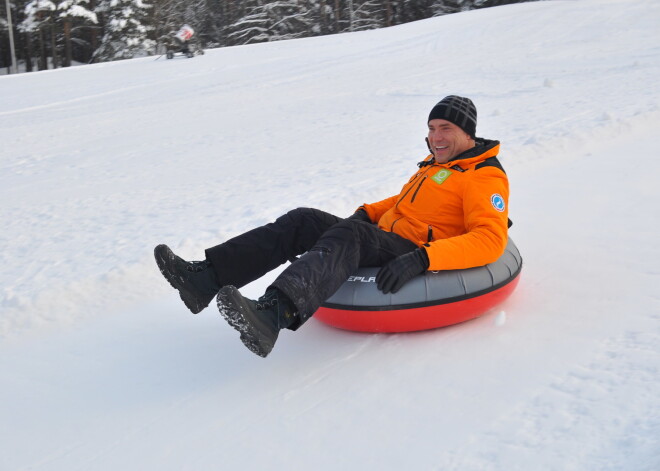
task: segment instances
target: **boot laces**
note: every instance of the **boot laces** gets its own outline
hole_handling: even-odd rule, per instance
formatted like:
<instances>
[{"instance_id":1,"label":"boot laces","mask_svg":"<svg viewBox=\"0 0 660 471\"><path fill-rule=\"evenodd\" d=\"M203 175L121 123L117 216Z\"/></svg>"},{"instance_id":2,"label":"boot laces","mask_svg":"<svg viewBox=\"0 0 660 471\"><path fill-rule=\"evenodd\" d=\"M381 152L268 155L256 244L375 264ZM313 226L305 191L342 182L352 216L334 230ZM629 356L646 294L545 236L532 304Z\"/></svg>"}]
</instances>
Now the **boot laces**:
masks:
<instances>
[{"instance_id":1,"label":"boot laces","mask_svg":"<svg viewBox=\"0 0 660 471\"><path fill-rule=\"evenodd\" d=\"M267 311L271 311L275 316L278 330L282 329L282 328L291 324L291 320L296 314L295 310L292 310L286 301L280 299L277 292L272 293L268 293L259 298L255 303L256 310Z\"/></svg>"},{"instance_id":2,"label":"boot laces","mask_svg":"<svg viewBox=\"0 0 660 471\"><path fill-rule=\"evenodd\" d=\"M264 295L258 299L255 303L257 310L268 310L272 308L276 308L279 303L277 297L272 297ZM275 309L275 310L277 314L277 309Z\"/></svg>"},{"instance_id":3,"label":"boot laces","mask_svg":"<svg viewBox=\"0 0 660 471\"><path fill-rule=\"evenodd\" d=\"M186 262L185 266L187 271L195 273L198 273L203 271L207 269L210 265L210 263L206 260L202 261L198 261Z\"/></svg>"},{"instance_id":4,"label":"boot laces","mask_svg":"<svg viewBox=\"0 0 660 471\"><path fill-rule=\"evenodd\" d=\"M278 323L283 319L289 320L298 314L294 305L289 302L287 298L280 299L279 292L275 291L265 294L256 301L256 307L260 310L271 310L277 315Z\"/></svg>"}]
</instances>

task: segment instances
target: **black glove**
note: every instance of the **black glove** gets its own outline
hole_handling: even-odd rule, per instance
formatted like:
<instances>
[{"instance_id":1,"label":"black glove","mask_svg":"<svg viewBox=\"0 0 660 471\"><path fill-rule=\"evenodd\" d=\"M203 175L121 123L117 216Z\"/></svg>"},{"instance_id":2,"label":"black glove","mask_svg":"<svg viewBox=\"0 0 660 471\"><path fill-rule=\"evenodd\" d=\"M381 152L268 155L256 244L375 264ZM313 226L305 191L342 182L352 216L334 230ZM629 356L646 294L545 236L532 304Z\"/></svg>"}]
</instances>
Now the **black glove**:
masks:
<instances>
[{"instance_id":1,"label":"black glove","mask_svg":"<svg viewBox=\"0 0 660 471\"><path fill-rule=\"evenodd\" d=\"M362 208L359 208L357 211L347 218L349 220L357 220L372 223L369 216L366 211Z\"/></svg>"},{"instance_id":2,"label":"black glove","mask_svg":"<svg viewBox=\"0 0 660 471\"><path fill-rule=\"evenodd\" d=\"M376 276L377 287L385 294L390 292L395 293L408 281L415 276L420 274L426 271L429 265L428 255L424 249L419 248L411 252L404 254L393 259L386 263L378 272Z\"/></svg>"}]
</instances>

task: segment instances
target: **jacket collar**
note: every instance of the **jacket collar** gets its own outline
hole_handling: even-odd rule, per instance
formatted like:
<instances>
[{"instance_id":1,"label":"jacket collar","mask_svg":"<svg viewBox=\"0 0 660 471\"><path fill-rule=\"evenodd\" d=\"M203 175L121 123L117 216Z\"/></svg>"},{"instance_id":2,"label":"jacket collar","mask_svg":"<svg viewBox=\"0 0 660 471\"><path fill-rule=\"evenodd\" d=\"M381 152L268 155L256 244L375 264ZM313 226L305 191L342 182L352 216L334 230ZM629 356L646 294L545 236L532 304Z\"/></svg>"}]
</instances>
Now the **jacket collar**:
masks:
<instances>
[{"instance_id":1,"label":"jacket collar","mask_svg":"<svg viewBox=\"0 0 660 471\"><path fill-rule=\"evenodd\" d=\"M424 161L418 163L418 167L424 167L430 165L440 165L450 167L459 163L469 164L474 162L478 162L498 155L499 151L500 142L496 140L492 140L481 138L476 138L476 144L474 148L469 149L443 164L437 164L433 154L428 155Z\"/></svg>"},{"instance_id":2,"label":"jacket collar","mask_svg":"<svg viewBox=\"0 0 660 471\"><path fill-rule=\"evenodd\" d=\"M484 160L487 158L497 156L499 152L500 141L495 140L490 140L482 138L476 138L476 143L475 147L471 148L448 161L447 164L454 164L460 161L470 160L479 157L479 160Z\"/></svg>"}]
</instances>

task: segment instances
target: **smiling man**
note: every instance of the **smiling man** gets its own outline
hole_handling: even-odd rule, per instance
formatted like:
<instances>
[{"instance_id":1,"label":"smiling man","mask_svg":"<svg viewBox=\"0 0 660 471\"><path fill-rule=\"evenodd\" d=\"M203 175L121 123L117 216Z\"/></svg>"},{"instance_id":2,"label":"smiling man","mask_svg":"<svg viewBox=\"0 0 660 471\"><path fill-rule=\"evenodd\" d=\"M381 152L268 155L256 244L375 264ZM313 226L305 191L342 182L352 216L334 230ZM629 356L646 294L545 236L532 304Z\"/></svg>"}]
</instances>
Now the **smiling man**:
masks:
<instances>
[{"instance_id":1,"label":"smiling man","mask_svg":"<svg viewBox=\"0 0 660 471\"><path fill-rule=\"evenodd\" d=\"M430 113L428 123L428 144L436 163L445 163L464 152L475 147L476 109L470 99L450 96L437 104Z\"/></svg>"},{"instance_id":2,"label":"smiling man","mask_svg":"<svg viewBox=\"0 0 660 471\"><path fill-rule=\"evenodd\" d=\"M206 250L206 261L188 262L175 255L165 244L155 247L155 258L161 272L193 313L201 312L216 295L218 309L228 323L240 333L241 340L253 352L263 357L270 353L282 328L296 330L311 317L325 300L332 295L357 268L363 266L381 266L375 280L382 293L396 292L410 279L429 270L461 269L485 265L496 261L504 251L507 243L509 186L506 175L498 160L499 142L476 137L477 110L471 99L450 95L436 104L429 115L427 142L431 154L418 164L418 169L397 194L378 202L361 206L346 220L313 208L299 208L291 211L269 224L254 229ZM257 301L243 297L238 289L287 261L292 261Z\"/></svg>"},{"instance_id":3,"label":"smiling man","mask_svg":"<svg viewBox=\"0 0 660 471\"><path fill-rule=\"evenodd\" d=\"M494 262L503 252L507 243L509 186L507 177L498 159L499 142L476 137L477 110L471 99L452 95L444 98L433 107L427 120L428 128L427 143L432 154L418 164L420 168L403 188L399 194L377 203L362 206L372 221L376 221L381 229L393 232L417 244L429 260L427 268L431 270L459 269L485 265ZM379 287L400 287L421 264L416 267L410 267L410 273L399 274L385 266L380 275ZM401 259L390 262L394 266L412 257L407 254Z\"/></svg>"}]
</instances>

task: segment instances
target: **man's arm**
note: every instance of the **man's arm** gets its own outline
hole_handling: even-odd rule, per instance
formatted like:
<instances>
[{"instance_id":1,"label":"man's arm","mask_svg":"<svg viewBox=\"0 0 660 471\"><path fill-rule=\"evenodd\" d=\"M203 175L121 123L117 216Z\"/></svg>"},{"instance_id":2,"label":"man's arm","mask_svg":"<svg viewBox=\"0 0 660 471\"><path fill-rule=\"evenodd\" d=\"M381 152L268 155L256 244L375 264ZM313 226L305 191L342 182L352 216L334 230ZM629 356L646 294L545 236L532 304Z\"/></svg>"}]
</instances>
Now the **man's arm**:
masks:
<instances>
[{"instance_id":1,"label":"man's arm","mask_svg":"<svg viewBox=\"0 0 660 471\"><path fill-rule=\"evenodd\" d=\"M372 222L377 223L385 212L387 212L390 208L396 204L397 199L399 195L395 195L375 203L368 204L364 204L357 209L363 209L367 214Z\"/></svg>"},{"instance_id":2,"label":"man's arm","mask_svg":"<svg viewBox=\"0 0 660 471\"><path fill-rule=\"evenodd\" d=\"M433 241L425 246L429 259L429 270L461 269L485 265L494 262L504 253L508 236L508 201L509 193L508 180L505 173L501 169L494 167L485 167L476 170L465 191L463 202L463 211L467 233L459 236Z\"/></svg>"}]
</instances>

